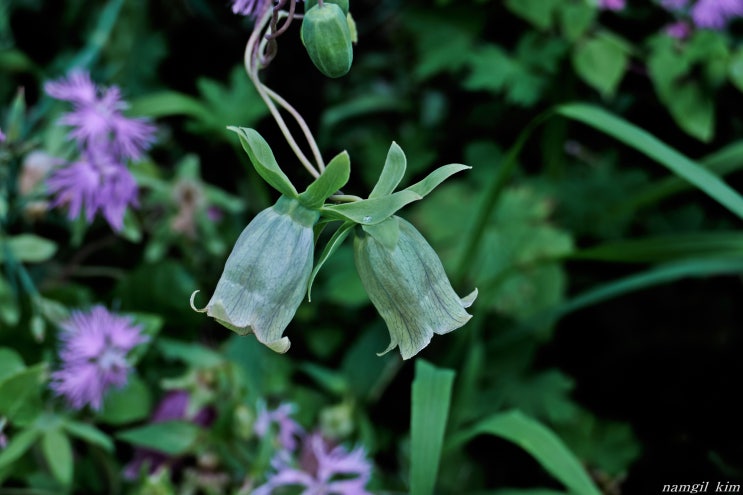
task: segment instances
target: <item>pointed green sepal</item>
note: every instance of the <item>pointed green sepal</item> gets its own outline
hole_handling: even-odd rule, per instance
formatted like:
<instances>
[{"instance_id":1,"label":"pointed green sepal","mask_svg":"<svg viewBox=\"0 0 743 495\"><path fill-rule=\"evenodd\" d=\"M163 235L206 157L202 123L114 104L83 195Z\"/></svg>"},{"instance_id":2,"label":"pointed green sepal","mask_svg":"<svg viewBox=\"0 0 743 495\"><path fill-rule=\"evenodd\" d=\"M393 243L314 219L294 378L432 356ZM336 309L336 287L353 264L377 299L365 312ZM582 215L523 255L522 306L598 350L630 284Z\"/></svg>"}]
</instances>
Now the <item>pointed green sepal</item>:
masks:
<instances>
[{"instance_id":1,"label":"pointed green sepal","mask_svg":"<svg viewBox=\"0 0 743 495\"><path fill-rule=\"evenodd\" d=\"M393 142L388 152L386 160L383 169L377 182L368 198L375 198L392 194L403 178L406 168L406 157L402 149L394 142Z\"/></svg>"},{"instance_id":2,"label":"pointed green sepal","mask_svg":"<svg viewBox=\"0 0 743 495\"><path fill-rule=\"evenodd\" d=\"M411 358L428 345L434 334L445 334L463 326L472 317L464 310L471 305L477 296L476 290L465 298L460 298L454 291L437 254L418 231L408 222L396 216L384 223L398 221L399 236L393 248L385 245L389 240L385 231L381 236L370 235L367 227L355 229L354 250L356 267L368 295L377 310L387 324L391 341L384 354L398 346L403 359Z\"/></svg>"},{"instance_id":3,"label":"pointed green sepal","mask_svg":"<svg viewBox=\"0 0 743 495\"><path fill-rule=\"evenodd\" d=\"M303 193L299 195L299 201L306 207L310 209L318 209L324 204L325 200L337 192L348 182L350 175L350 159L347 152L343 151L331 160L320 176L313 182L308 187Z\"/></svg>"},{"instance_id":4,"label":"pointed green sepal","mask_svg":"<svg viewBox=\"0 0 743 495\"><path fill-rule=\"evenodd\" d=\"M314 250L314 237L313 228L319 217L319 213L304 207L297 200L282 196L275 205L262 211L245 228L236 242L226 264L213 295L205 308L197 309L194 305L195 292L190 299L193 310L206 313L224 326L240 335L253 333L260 342L277 352L286 352L290 345L289 339L282 334L295 314L304 296L312 269Z\"/></svg>"},{"instance_id":5,"label":"pointed green sepal","mask_svg":"<svg viewBox=\"0 0 743 495\"><path fill-rule=\"evenodd\" d=\"M364 225L371 225L379 223L387 219L408 204L423 198L445 180L456 173L472 168L462 164L450 164L438 168L421 181L407 188L389 195L342 204L325 206L320 210L324 216L340 220L351 221Z\"/></svg>"},{"instance_id":6,"label":"pointed green sepal","mask_svg":"<svg viewBox=\"0 0 743 495\"><path fill-rule=\"evenodd\" d=\"M283 195L289 198L298 198L298 192L289 179L280 168L269 145L261 135L253 129L233 126L226 127L237 134L240 140L242 146L248 155L256 171L266 182Z\"/></svg>"},{"instance_id":7,"label":"pointed green sepal","mask_svg":"<svg viewBox=\"0 0 743 495\"><path fill-rule=\"evenodd\" d=\"M311 301L311 289L317 274L329 257L332 256L341 245L356 224L352 222L344 222L333 234L323 250L314 267L311 274L308 285L307 292L308 301Z\"/></svg>"}]
</instances>

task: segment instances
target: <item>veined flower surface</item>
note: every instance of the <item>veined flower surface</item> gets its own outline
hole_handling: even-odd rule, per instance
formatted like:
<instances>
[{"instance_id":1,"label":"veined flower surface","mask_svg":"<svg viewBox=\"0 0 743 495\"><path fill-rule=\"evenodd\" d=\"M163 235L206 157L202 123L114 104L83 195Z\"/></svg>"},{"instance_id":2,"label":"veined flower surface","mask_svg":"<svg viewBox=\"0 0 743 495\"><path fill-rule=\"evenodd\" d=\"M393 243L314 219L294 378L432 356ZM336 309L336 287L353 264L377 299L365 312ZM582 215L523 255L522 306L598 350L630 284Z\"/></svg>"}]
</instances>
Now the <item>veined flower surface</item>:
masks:
<instances>
[{"instance_id":1,"label":"veined flower surface","mask_svg":"<svg viewBox=\"0 0 743 495\"><path fill-rule=\"evenodd\" d=\"M289 339L281 335L292 319L304 296L312 269L314 249L314 238L313 227L319 217L319 213L305 208L296 200L282 196L273 207L263 210L243 230L226 262L224 270L213 295L205 308L197 310L215 318L219 323L241 335L253 332L259 341L278 352L286 352L290 345ZM191 300L193 306L194 293Z\"/></svg>"}]
</instances>

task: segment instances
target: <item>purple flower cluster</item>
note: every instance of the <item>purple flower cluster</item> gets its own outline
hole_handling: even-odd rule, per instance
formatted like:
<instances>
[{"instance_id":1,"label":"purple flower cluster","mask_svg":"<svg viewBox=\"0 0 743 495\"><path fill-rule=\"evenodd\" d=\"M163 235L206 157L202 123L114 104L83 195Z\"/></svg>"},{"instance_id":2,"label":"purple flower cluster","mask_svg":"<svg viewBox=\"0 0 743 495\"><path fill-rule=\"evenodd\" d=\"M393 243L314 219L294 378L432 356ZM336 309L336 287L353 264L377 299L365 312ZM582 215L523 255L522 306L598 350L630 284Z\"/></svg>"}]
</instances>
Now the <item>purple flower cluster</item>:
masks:
<instances>
[{"instance_id":1,"label":"purple flower cluster","mask_svg":"<svg viewBox=\"0 0 743 495\"><path fill-rule=\"evenodd\" d=\"M52 373L50 386L56 394L65 398L71 407L79 410L88 405L97 410L101 409L105 394L113 387L121 387L126 384L132 367L127 360L127 354L136 346L146 341L147 337L142 335L140 326L133 324L130 318L111 314L104 306L96 305L87 312L73 311L69 320L61 323L62 332L60 338L62 344L59 354L61 366L58 370Z\"/></svg>"},{"instance_id":2,"label":"purple flower cluster","mask_svg":"<svg viewBox=\"0 0 743 495\"><path fill-rule=\"evenodd\" d=\"M691 15L695 25L700 28L719 30L723 29L732 18L743 16L743 0L698 0L692 8Z\"/></svg>"},{"instance_id":3,"label":"purple flower cluster","mask_svg":"<svg viewBox=\"0 0 743 495\"><path fill-rule=\"evenodd\" d=\"M282 450L272 459L272 465L275 471L264 484L254 489L251 495L271 495L276 489L287 486L302 487L302 495L371 495L365 488L371 477L371 465L366 456L365 450L359 446L350 451L340 445L334 445L318 432L302 436L302 428L290 418L293 406L289 404L283 404L271 412L261 407L254 428L256 432L261 437L268 433L271 423L278 424L278 437ZM298 464L292 462L293 451L299 447L296 438L302 438Z\"/></svg>"},{"instance_id":4,"label":"purple flower cluster","mask_svg":"<svg viewBox=\"0 0 743 495\"><path fill-rule=\"evenodd\" d=\"M598 5L600 10L620 11L625 9L626 5L626 0L599 0Z\"/></svg>"},{"instance_id":5,"label":"purple flower cluster","mask_svg":"<svg viewBox=\"0 0 743 495\"><path fill-rule=\"evenodd\" d=\"M259 9L262 4L266 3L265 0L232 0L232 10L234 14L246 16L257 16L259 13Z\"/></svg>"},{"instance_id":6,"label":"purple flower cluster","mask_svg":"<svg viewBox=\"0 0 743 495\"><path fill-rule=\"evenodd\" d=\"M743 16L743 0L698 0L690 7L690 0L660 0L660 5L670 12L678 16L685 16L689 15L694 26L703 29L721 30L725 28L729 21L735 18ZM691 31L691 26L684 21L679 21L666 28L666 33L670 36L682 39L688 37Z\"/></svg>"},{"instance_id":7,"label":"purple flower cluster","mask_svg":"<svg viewBox=\"0 0 743 495\"><path fill-rule=\"evenodd\" d=\"M5 135L0 128L0 143L4 142L6 140L6 136Z\"/></svg>"},{"instance_id":8,"label":"purple flower cluster","mask_svg":"<svg viewBox=\"0 0 743 495\"><path fill-rule=\"evenodd\" d=\"M123 220L127 207L137 205L137 183L127 167L127 160L138 160L154 140L155 127L146 120L126 117L122 113L127 107L121 96L119 88L114 86L104 89L97 86L86 72L76 71L59 80L48 82L45 86L46 93L54 98L72 103L74 109L62 117L60 123L71 127L70 136L77 144L80 152L78 160L57 169L47 181L48 190L55 197L53 206L67 205L69 212L69 219L75 219L84 209L86 221L90 224L99 210L112 228L117 231L123 229Z\"/></svg>"}]
</instances>

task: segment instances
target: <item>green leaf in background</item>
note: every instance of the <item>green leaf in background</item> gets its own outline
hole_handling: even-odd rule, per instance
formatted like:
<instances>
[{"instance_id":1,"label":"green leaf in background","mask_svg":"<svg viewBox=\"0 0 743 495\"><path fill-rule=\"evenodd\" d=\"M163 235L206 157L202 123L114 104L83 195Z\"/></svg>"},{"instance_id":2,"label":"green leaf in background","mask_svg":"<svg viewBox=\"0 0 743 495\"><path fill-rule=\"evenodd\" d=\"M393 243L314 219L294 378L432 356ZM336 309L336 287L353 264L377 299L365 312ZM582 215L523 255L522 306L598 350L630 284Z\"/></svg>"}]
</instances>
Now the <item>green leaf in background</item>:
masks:
<instances>
[{"instance_id":1,"label":"green leaf in background","mask_svg":"<svg viewBox=\"0 0 743 495\"><path fill-rule=\"evenodd\" d=\"M603 36L599 36L576 43L572 56L572 62L577 74L588 84L600 92L603 97L609 97L614 94L626 70L628 63L628 56L624 49L610 38Z\"/></svg>"},{"instance_id":2,"label":"green leaf in background","mask_svg":"<svg viewBox=\"0 0 743 495\"><path fill-rule=\"evenodd\" d=\"M43 435L41 443L43 453L47 464L53 476L64 486L68 486L72 482L73 468L73 457L72 448L69 439L62 429L57 428L46 431Z\"/></svg>"},{"instance_id":3,"label":"green leaf in background","mask_svg":"<svg viewBox=\"0 0 743 495\"><path fill-rule=\"evenodd\" d=\"M118 389L114 389L108 392L105 398L102 410L96 415L98 420L111 425L119 425L129 423L147 418L151 410L152 400L149 388L138 376L132 376L124 388Z\"/></svg>"},{"instance_id":4,"label":"green leaf in background","mask_svg":"<svg viewBox=\"0 0 743 495\"><path fill-rule=\"evenodd\" d=\"M728 68L728 72L730 80L736 87L739 91L743 92L743 48L739 48L730 58Z\"/></svg>"},{"instance_id":5,"label":"green leaf in background","mask_svg":"<svg viewBox=\"0 0 743 495\"><path fill-rule=\"evenodd\" d=\"M130 110L132 114L155 118L159 118L180 115L187 116L202 120L207 120L211 117L208 109L197 99L185 94L174 91L160 91L162 92L153 93L139 97L131 102Z\"/></svg>"},{"instance_id":6,"label":"green leaf in background","mask_svg":"<svg viewBox=\"0 0 743 495\"><path fill-rule=\"evenodd\" d=\"M714 99L697 83L689 81L674 88L665 102L674 119L679 126L689 134L704 142L710 141L714 134L715 116Z\"/></svg>"},{"instance_id":7,"label":"green leaf in background","mask_svg":"<svg viewBox=\"0 0 743 495\"><path fill-rule=\"evenodd\" d=\"M132 444L136 446L143 447L171 455L179 455L187 453L196 443L201 433L201 429L194 424L184 421L169 421L158 423L154 423L120 432L116 436L121 440Z\"/></svg>"},{"instance_id":8,"label":"green leaf in background","mask_svg":"<svg viewBox=\"0 0 743 495\"><path fill-rule=\"evenodd\" d=\"M315 264L309 279L307 293L308 301L311 301L311 294L312 286L317 275L325 263L337 250L348 236L355 224L354 222L345 222L335 231L329 240Z\"/></svg>"},{"instance_id":9,"label":"green leaf in background","mask_svg":"<svg viewBox=\"0 0 743 495\"><path fill-rule=\"evenodd\" d=\"M157 343L157 347L160 352L166 359L179 360L196 368L206 368L215 367L223 364L224 360L220 353L197 343L184 342L184 341L163 337L158 339Z\"/></svg>"},{"instance_id":10,"label":"green leaf in background","mask_svg":"<svg viewBox=\"0 0 743 495\"><path fill-rule=\"evenodd\" d=\"M41 404L39 398L39 386L42 382L46 374L46 362L31 367L22 369L6 376L0 381L0 416L4 416L13 421L17 416L19 421L32 419L41 409Z\"/></svg>"},{"instance_id":11,"label":"green leaf in background","mask_svg":"<svg viewBox=\"0 0 743 495\"><path fill-rule=\"evenodd\" d=\"M63 426L68 433L89 443L100 447L106 451L110 452L114 452L114 444L110 437L91 424L78 421L69 420L65 420Z\"/></svg>"},{"instance_id":12,"label":"green leaf in background","mask_svg":"<svg viewBox=\"0 0 743 495\"><path fill-rule=\"evenodd\" d=\"M297 198L298 194L295 188L289 179L280 168L269 145L261 135L254 129L230 126L227 128L236 133L239 138L243 148L249 157L258 174L270 185L285 196L291 198Z\"/></svg>"},{"instance_id":13,"label":"green leaf in background","mask_svg":"<svg viewBox=\"0 0 743 495\"><path fill-rule=\"evenodd\" d=\"M5 449L0 452L0 469L8 466L22 456L27 451L28 451L41 435L41 431L35 428L27 428L13 435Z\"/></svg>"},{"instance_id":14,"label":"green leaf in background","mask_svg":"<svg viewBox=\"0 0 743 495\"><path fill-rule=\"evenodd\" d=\"M390 146L383 169L377 182L368 197L372 198L384 196L392 194L404 176L406 168L406 158L404 152L394 141Z\"/></svg>"},{"instance_id":15,"label":"green leaf in background","mask_svg":"<svg viewBox=\"0 0 743 495\"><path fill-rule=\"evenodd\" d=\"M430 495L434 492L448 416L455 372L447 369L439 369L423 360L416 360L415 377L412 386L411 443L411 462L410 491L411 495Z\"/></svg>"},{"instance_id":16,"label":"green leaf in background","mask_svg":"<svg viewBox=\"0 0 743 495\"><path fill-rule=\"evenodd\" d=\"M547 30L552 26L557 10L562 2L562 0L506 0L506 4L507 8L516 15L528 21L538 28L543 30Z\"/></svg>"},{"instance_id":17,"label":"green leaf in background","mask_svg":"<svg viewBox=\"0 0 743 495\"><path fill-rule=\"evenodd\" d=\"M598 11L595 7L590 5L586 2L564 2L560 8L559 15L560 27L565 38L573 42L579 39L591 26L595 20Z\"/></svg>"},{"instance_id":18,"label":"green leaf in background","mask_svg":"<svg viewBox=\"0 0 743 495\"><path fill-rule=\"evenodd\" d=\"M570 258L608 261L631 262L658 262L669 261L687 258L735 258L739 259L743 258L743 233L731 231L729 232L698 232L638 239L629 239L609 242L577 251L571 254Z\"/></svg>"},{"instance_id":19,"label":"green leaf in background","mask_svg":"<svg viewBox=\"0 0 743 495\"><path fill-rule=\"evenodd\" d=\"M514 443L523 449L536 459L548 472L562 483L574 495L601 495L600 491L595 485L581 463L565 445L559 437L544 425L518 411L510 411L491 416L452 438L448 447L458 446L481 434L488 434L498 436Z\"/></svg>"},{"instance_id":20,"label":"green leaf in background","mask_svg":"<svg viewBox=\"0 0 743 495\"><path fill-rule=\"evenodd\" d=\"M25 369L25 365L21 357L15 350L8 348L0 347L0 385L8 377L24 370Z\"/></svg>"},{"instance_id":21,"label":"green leaf in background","mask_svg":"<svg viewBox=\"0 0 743 495\"><path fill-rule=\"evenodd\" d=\"M343 151L332 159L320 176L307 187L306 191L299 195L299 200L302 205L310 209L319 209L329 197L337 192L348 182L350 175L350 159L347 152Z\"/></svg>"},{"instance_id":22,"label":"green leaf in background","mask_svg":"<svg viewBox=\"0 0 743 495\"><path fill-rule=\"evenodd\" d=\"M727 208L743 220L743 197L719 178L696 163L661 141L646 131L598 107L580 103L559 106L556 110L558 114L578 121L593 127L613 137L650 157L685 179Z\"/></svg>"},{"instance_id":23,"label":"green leaf in background","mask_svg":"<svg viewBox=\"0 0 743 495\"><path fill-rule=\"evenodd\" d=\"M49 260L57 252L57 246L54 242L39 236L32 234L20 234L2 240L2 242L6 242L13 256L20 262L33 263L37 263ZM3 251L5 250L0 249L0 262L3 262Z\"/></svg>"}]
</instances>

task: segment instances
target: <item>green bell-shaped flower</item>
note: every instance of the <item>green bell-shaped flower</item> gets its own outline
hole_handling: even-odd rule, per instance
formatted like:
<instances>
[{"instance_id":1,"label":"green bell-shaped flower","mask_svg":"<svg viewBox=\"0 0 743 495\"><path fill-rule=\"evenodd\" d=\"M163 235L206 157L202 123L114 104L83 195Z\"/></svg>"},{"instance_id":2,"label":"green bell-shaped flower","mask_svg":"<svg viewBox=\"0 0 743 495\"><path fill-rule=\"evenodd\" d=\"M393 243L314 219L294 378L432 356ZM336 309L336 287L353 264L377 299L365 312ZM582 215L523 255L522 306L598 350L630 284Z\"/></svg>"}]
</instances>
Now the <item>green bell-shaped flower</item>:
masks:
<instances>
[{"instance_id":1,"label":"green bell-shaped flower","mask_svg":"<svg viewBox=\"0 0 743 495\"><path fill-rule=\"evenodd\" d=\"M258 340L276 352L286 352L290 346L289 338L281 336L295 314L307 290L308 281L312 270L314 247L313 227L319 217L319 212L305 208L295 199L281 196L275 205L259 213L242 232L226 262L224 270L213 295L204 309L194 308L194 293L191 298L191 306L195 311L204 312L241 336L253 332Z\"/></svg>"},{"instance_id":2,"label":"green bell-shaped flower","mask_svg":"<svg viewBox=\"0 0 743 495\"><path fill-rule=\"evenodd\" d=\"M477 296L477 289L465 298L461 298L455 293L438 256L422 235L410 223L399 217L394 216L378 224L357 227L355 232L354 249L356 266L364 287L375 307L387 324L391 339L390 345L382 354L398 346L403 359L408 359L428 345L434 334L445 334L463 326L472 317L464 310L472 304Z\"/></svg>"}]
</instances>

